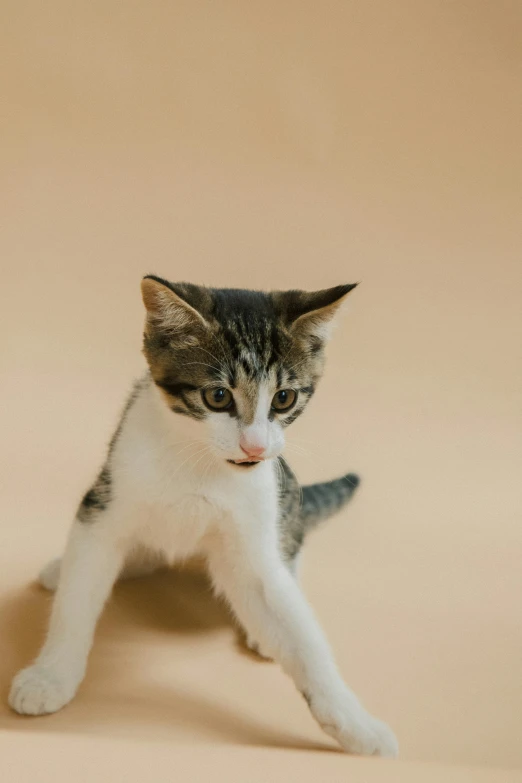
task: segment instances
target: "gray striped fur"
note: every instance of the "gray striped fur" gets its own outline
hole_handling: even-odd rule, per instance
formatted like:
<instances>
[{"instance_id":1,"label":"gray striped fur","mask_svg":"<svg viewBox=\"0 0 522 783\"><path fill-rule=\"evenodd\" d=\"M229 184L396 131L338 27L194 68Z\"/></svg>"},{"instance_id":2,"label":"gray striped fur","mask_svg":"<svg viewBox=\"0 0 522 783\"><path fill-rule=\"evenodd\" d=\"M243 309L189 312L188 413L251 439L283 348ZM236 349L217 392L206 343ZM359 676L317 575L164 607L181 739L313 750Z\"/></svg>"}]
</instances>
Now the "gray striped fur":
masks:
<instances>
[{"instance_id":1,"label":"gray striped fur","mask_svg":"<svg viewBox=\"0 0 522 783\"><path fill-rule=\"evenodd\" d=\"M317 525L337 512L350 500L360 482L359 477L355 474L349 474L331 481L300 487L299 483L286 461L281 456L278 461L279 505L280 546L285 560L290 563L294 560L301 548L307 533Z\"/></svg>"}]
</instances>

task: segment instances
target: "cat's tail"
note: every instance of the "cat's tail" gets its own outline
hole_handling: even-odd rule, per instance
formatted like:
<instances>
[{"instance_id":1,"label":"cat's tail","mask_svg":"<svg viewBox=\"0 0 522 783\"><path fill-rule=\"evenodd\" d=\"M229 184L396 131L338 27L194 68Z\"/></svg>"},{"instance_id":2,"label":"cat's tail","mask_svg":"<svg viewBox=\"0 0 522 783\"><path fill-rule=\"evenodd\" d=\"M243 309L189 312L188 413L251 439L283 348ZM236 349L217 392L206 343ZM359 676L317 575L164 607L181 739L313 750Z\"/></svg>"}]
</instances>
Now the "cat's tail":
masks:
<instances>
[{"instance_id":1,"label":"cat's tail","mask_svg":"<svg viewBox=\"0 0 522 783\"><path fill-rule=\"evenodd\" d=\"M351 473L331 481L309 485L302 487L302 498L300 516L304 523L306 531L312 529L319 523L328 518L338 511L350 500L359 484L361 479L355 474Z\"/></svg>"}]
</instances>

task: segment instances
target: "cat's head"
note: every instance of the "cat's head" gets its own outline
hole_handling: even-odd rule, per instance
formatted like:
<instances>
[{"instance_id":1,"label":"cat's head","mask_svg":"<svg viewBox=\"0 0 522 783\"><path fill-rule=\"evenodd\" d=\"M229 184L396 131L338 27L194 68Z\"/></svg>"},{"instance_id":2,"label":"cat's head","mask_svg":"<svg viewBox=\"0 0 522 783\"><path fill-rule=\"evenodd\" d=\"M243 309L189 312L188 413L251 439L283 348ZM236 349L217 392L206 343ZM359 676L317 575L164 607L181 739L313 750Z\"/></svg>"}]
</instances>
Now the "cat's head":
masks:
<instances>
[{"instance_id":1,"label":"cat's head","mask_svg":"<svg viewBox=\"0 0 522 783\"><path fill-rule=\"evenodd\" d=\"M280 454L284 446L284 429L302 413L313 394L323 370L325 345L332 319L341 302L356 285L343 285L315 292L291 291L262 292L236 289L213 289L185 283L173 283L149 274L142 282L142 294L147 313L144 337L144 351L153 379L173 413L192 419L195 427L207 427L207 433L200 430L199 439L209 443L216 457L245 468Z\"/></svg>"}]
</instances>

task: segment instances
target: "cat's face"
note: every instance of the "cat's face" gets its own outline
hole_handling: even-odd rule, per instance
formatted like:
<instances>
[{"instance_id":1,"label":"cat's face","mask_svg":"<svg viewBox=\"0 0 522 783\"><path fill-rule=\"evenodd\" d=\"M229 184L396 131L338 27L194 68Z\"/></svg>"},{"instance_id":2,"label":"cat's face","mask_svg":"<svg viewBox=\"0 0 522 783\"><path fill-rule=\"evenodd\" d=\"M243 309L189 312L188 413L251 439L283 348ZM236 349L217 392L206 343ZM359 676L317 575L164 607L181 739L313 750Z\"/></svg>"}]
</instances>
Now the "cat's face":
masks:
<instances>
[{"instance_id":1,"label":"cat's face","mask_svg":"<svg viewBox=\"0 0 522 783\"><path fill-rule=\"evenodd\" d=\"M147 312L144 340L144 351L153 377L172 413L192 420L195 437L209 445L215 456L243 469L250 469L260 461L278 456L284 447L284 429L302 413L311 397L323 370L324 348L330 322L338 306L355 285L345 285L313 293L297 291L264 293L245 290L207 288L184 283L176 284L148 275L142 282L142 293Z\"/></svg>"}]
</instances>

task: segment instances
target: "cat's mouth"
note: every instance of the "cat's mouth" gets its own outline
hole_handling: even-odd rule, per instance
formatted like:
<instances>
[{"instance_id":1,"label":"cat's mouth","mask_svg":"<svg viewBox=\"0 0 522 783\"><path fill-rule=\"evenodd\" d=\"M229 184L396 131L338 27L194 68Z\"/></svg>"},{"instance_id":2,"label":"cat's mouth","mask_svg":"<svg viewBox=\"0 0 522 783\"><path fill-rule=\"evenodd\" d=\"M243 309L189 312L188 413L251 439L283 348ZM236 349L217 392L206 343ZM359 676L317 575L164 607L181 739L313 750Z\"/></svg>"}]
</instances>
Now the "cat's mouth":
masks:
<instances>
[{"instance_id":1,"label":"cat's mouth","mask_svg":"<svg viewBox=\"0 0 522 783\"><path fill-rule=\"evenodd\" d=\"M260 459L241 459L239 460L227 460L228 463L234 465L244 468L252 467L258 464L264 460Z\"/></svg>"}]
</instances>

